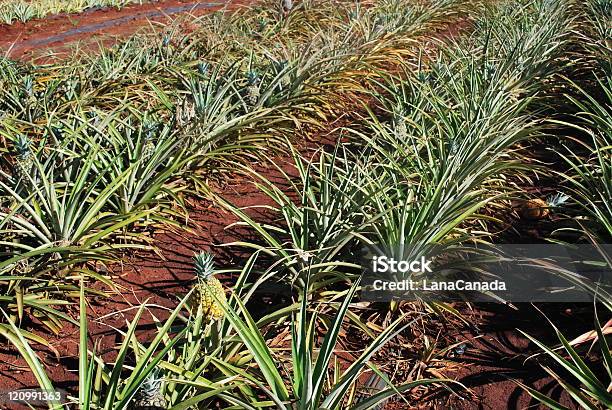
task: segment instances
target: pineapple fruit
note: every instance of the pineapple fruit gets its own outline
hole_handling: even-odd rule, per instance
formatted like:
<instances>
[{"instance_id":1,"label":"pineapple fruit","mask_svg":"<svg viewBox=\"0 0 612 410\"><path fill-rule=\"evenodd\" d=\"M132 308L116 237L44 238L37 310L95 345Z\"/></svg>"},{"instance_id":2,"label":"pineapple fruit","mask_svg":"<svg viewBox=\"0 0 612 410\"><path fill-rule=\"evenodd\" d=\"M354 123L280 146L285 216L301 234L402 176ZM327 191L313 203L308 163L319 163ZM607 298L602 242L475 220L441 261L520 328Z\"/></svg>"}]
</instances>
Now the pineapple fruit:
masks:
<instances>
[{"instance_id":1,"label":"pineapple fruit","mask_svg":"<svg viewBox=\"0 0 612 410\"><path fill-rule=\"evenodd\" d=\"M162 380L156 371L152 371L144 382L135 396L134 402L132 408L134 410L163 410L168 408L168 404L162 392Z\"/></svg>"},{"instance_id":2,"label":"pineapple fruit","mask_svg":"<svg viewBox=\"0 0 612 410\"><path fill-rule=\"evenodd\" d=\"M24 85L23 87L25 91L25 105L29 106L33 106L37 104L37 99L34 90L34 79L32 76L28 75L22 80L24 81Z\"/></svg>"},{"instance_id":3,"label":"pineapple fruit","mask_svg":"<svg viewBox=\"0 0 612 410\"><path fill-rule=\"evenodd\" d=\"M155 145L152 138L148 136L146 136L142 151L142 158L145 162L149 160L153 155L155 151Z\"/></svg>"},{"instance_id":4,"label":"pineapple fruit","mask_svg":"<svg viewBox=\"0 0 612 410\"><path fill-rule=\"evenodd\" d=\"M143 161L147 161L154 155L156 146L155 145L155 135L158 128L158 124L150 122L144 125L145 129L145 133L144 142L141 153Z\"/></svg>"},{"instance_id":5,"label":"pineapple fruit","mask_svg":"<svg viewBox=\"0 0 612 410\"><path fill-rule=\"evenodd\" d=\"M176 105L175 121L179 128L184 128L197 116L197 112L195 103L187 99L182 102L184 103Z\"/></svg>"},{"instance_id":6,"label":"pineapple fruit","mask_svg":"<svg viewBox=\"0 0 612 410\"><path fill-rule=\"evenodd\" d=\"M570 198L566 195L560 193L549 197L545 200L538 198L525 201L520 207L519 211L521 218L528 220L540 220L549 216L552 209L562 205Z\"/></svg>"},{"instance_id":7,"label":"pineapple fruit","mask_svg":"<svg viewBox=\"0 0 612 410\"><path fill-rule=\"evenodd\" d=\"M248 81L246 101L250 106L255 106L259 100L260 96L260 89L259 85L260 81L259 76L256 71L252 71L248 73Z\"/></svg>"},{"instance_id":8,"label":"pineapple fruit","mask_svg":"<svg viewBox=\"0 0 612 410\"><path fill-rule=\"evenodd\" d=\"M195 256L195 269L198 281L197 289L199 294L199 300L204 316L207 321L215 321L222 318L224 312L221 304L227 302L225 292L223 287L219 280L214 275L214 269L213 254L202 252Z\"/></svg>"},{"instance_id":9,"label":"pineapple fruit","mask_svg":"<svg viewBox=\"0 0 612 410\"><path fill-rule=\"evenodd\" d=\"M30 147L31 143L28 137L23 135L19 135L15 143L16 158L15 167L15 176L19 179L23 180L27 180L29 174L31 173L34 161L34 155Z\"/></svg>"},{"instance_id":10,"label":"pineapple fruit","mask_svg":"<svg viewBox=\"0 0 612 410\"><path fill-rule=\"evenodd\" d=\"M398 137L403 141L406 141L408 137L408 131L406 122L404 116L404 111L401 109L396 109L393 118L394 127Z\"/></svg>"}]
</instances>

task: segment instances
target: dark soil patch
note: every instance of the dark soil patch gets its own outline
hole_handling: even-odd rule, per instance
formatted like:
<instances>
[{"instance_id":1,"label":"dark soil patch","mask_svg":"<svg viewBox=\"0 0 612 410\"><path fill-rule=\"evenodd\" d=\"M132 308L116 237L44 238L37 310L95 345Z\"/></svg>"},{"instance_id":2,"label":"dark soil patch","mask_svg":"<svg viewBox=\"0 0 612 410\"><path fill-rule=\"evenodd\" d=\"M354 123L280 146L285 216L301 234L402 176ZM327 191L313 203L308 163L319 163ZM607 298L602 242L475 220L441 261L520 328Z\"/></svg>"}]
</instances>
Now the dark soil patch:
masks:
<instances>
[{"instance_id":1,"label":"dark soil patch","mask_svg":"<svg viewBox=\"0 0 612 410\"><path fill-rule=\"evenodd\" d=\"M548 363L546 356L533 357L541 350L516 330L519 329L551 346L559 343L547 318L564 331L569 340L593 329L593 306L589 304L539 304L537 308L532 304L515 304L516 310L501 304L477 304L471 308L462 304L455 307L463 313L467 319L478 327L471 329L460 328L448 334L448 344L462 342L462 351L452 350L448 355L449 359L459 366L444 375L468 387L468 391L458 391L454 394L441 390L430 395L431 404L438 408L487 409L510 409L543 408L513 381L519 381L548 395L569 408L579 408L548 374L538 364L543 360Z\"/></svg>"}]
</instances>

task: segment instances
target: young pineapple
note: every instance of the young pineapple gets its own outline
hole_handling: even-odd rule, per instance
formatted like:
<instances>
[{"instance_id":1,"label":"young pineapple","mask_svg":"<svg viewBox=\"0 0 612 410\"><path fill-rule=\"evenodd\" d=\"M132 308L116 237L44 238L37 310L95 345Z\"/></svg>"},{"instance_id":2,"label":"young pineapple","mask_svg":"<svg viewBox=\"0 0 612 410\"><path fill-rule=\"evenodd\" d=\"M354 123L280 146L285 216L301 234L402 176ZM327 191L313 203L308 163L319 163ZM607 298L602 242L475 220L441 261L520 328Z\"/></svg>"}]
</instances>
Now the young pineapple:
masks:
<instances>
[{"instance_id":1,"label":"young pineapple","mask_svg":"<svg viewBox=\"0 0 612 410\"><path fill-rule=\"evenodd\" d=\"M400 108L396 109L393 117L393 121L395 129L397 135L401 140L406 141L408 137L408 132L406 122L404 116L404 110Z\"/></svg>"},{"instance_id":2,"label":"young pineapple","mask_svg":"<svg viewBox=\"0 0 612 410\"><path fill-rule=\"evenodd\" d=\"M484 80L488 82L490 82L494 79L497 72L497 68L496 65L490 62L486 62L484 68Z\"/></svg>"},{"instance_id":3,"label":"young pineapple","mask_svg":"<svg viewBox=\"0 0 612 410\"><path fill-rule=\"evenodd\" d=\"M197 67L197 69L200 75L204 76L208 75L210 68L210 64L207 62L201 61L203 62L198 62Z\"/></svg>"},{"instance_id":4,"label":"young pineapple","mask_svg":"<svg viewBox=\"0 0 612 410\"><path fill-rule=\"evenodd\" d=\"M289 86L290 84L290 80L289 76L287 72L287 68L289 64L287 60L283 60L279 61L276 61L272 63L275 73L276 76L283 74L280 83L283 88Z\"/></svg>"},{"instance_id":5,"label":"young pineapple","mask_svg":"<svg viewBox=\"0 0 612 410\"><path fill-rule=\"evenodd\" d=\"M538 220L543 219L549 216L551 209L559 207L565 203L569 198L567 195L559 193L558 194L550 196L545 200L538 198L525 201L520 208L520 214L523 219L532 220Z\"/></svg>"},{"instance_id":6,"label":"young pineapple","mask_svg":"<svg viewBox=\"0 0 612 410\"><path fill-rule=\"evenodd\" d=\"M250 106L255 106L259 100L260 96L260 89L259 85L260 81L259 76L256 71L252 71L248 73L248 81L246 101Z\"/></svg>"},{"instance_id":7,"label":"young pineapple","mask_svg":"<svg viewBox=\"0 0 612 410\"><path fill-rule=\"evenodd\" d=\"M214 276L214 269L213 254L202 252L195 256L195 269L198 280L198 290L200 299L200 303L205 317L208 321L220 320L223 316L223 310L220 303L226 303L227 299L222 285L218 279Z\"/></svg>"},{"instance_id":8,"label":"young pineapple","mask_svg":"<svg viewBox=\"0 0 612 410\"><path fill-rule=\"evenodd\" d=\"M148 161L152 157L155 152L155 144L154 139L158 126L157 124L153 123L145 124L145 135L144 142L142 150L142 158L144 162Z\"/></svg>"},{"instance_id":9,"label":"young pineapple","mask_svg":"<svg viewBox=\"0 0 612 410\"><path fill-rule=\"evenodd\" d=\"M157 371L154 371L149 374L137 393L135 397L133 406L131 407L135 410L162 410L167 409L168 404L162 392L162 380L159 376Z\"/></svg>"},{"instance_id":10,"label":"young pineapple","mask_svg":"<svg viewBox=\"0 0 612 410\"><path fill-rule=\"evenodd\" d=\"M176 110L175 117L176 123L179 128L184 128L197 116L197 112L195 103L189 100L185 99L182 104L177 105Z\"/></svg>"},{"instance_id":11,"label":"young pineapple","mask_svg":"<svg viewBox=\"0 0 612 410\"><path fill-rule=\"evenodd\" d=\"M34 79L32 76L28 75L29 76L24 77L24 86L23 88L25 92L25 101L26 105L30 106L34 106L37 102L37 100L34 89Z\"/></svg>"},{"instance_id":12,"label":"young pineapple","mask_svg":"<svg viewBox=\"0 0 612 410\"><path fill-rule=\"evenodd\" d=\"M155 145L152 137L148 135L145 138L145 140L142 151L142 158L145 162L149 160L153 155L155 151Z\"/></svg>"},{"instance_id":13,"label":"young pineapple","mask_svg":"<svg viewBox=\"0 0 612 410\"><path fill-rule=\"evenodd\" d=\"M259 18L258 21L258 31L254 33L258 36L261 37L261 35L266 29L268 25L268 21L267 20L263 18Z\"/></svg>"},{"instance_id":14,"label":"young pineapple","mask_svg":"<svg viewBox=\"0 0 612 410\"><path fill-rule=\"evenodd\" d=\"M29 174L31 173L34 160L34 155L30 147L31 143L28 137L23 135L19 135L15 143L16 158L15 167L15 176L19 179L23 180L27 180Z\"/></svg>"}]
</instances>

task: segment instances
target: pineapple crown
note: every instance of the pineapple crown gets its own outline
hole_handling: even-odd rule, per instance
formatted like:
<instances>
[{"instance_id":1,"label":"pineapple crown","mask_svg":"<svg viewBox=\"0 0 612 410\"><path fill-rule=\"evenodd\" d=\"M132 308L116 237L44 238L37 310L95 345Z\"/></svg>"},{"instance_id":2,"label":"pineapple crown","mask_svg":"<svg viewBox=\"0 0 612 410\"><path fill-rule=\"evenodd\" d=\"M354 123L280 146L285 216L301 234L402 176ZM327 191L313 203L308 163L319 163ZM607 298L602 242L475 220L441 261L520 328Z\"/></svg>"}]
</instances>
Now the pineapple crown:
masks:
<instances>
[{"instance_id":1,"label":"pineapple crown","mask_svg":"<svg viewBox=\"0 0 612 410\"><path fill-rule=\"evenodd\" d=\"M169 34L165 34L162 39L162 45L165 47L169 46L171 41L171 36Z\"/></svg>"},{"instance_id":2,"label":"pineapple crown","mask_svg":"<svg viewBox=\"0 0 612 410\"><path fill-rule=\"evenodd\" d=\"M484 66L484 71L485 79L490 80L494 77L497 71L497 68L495 64L490 62L486 62Z\"/></svg>"},{"instance_id":3,"label":"pineapple crown","mask_svg":"<svg viewBox=\"0 0 612 410\"><path fill-rule=\"evenodd\" d=\"M31 147L31 142L29 138L26 136L22 134L18 135L15 142L14 143L15 149L18 155L22 157L28 157L31 152L30 145Z\"/></svg>"},{"instance_id":4,"label":"pineapple crown","mask_svg":"<svg viewBox=\"0 0 612 410\"><path fill-rule=\"evenodd\" d=\"M279 61L273 61L272 64L276 71L280 73L281 72L287 68L289 64L287 60L281 60Z\"/></svg>"},{"instance_id":5,"label":"pineapple crown","mask_svg":"<svg viewBox=\"0 0 612 410\"><path fill-rule=\"evenodd\" d=\"M148 119L143 122L143 128L145 135L145 139L148 141L152 140L157 132L160 126L160 123L149 119Z\"/></svg>"},{"instance_id":6,"label":"pineapple crown","mask_svg":"<svg viewBox=\"0 0 612 410\"><path fill-rule=\"evenodd\" d=\"M258 20L259 31L263 31L267 26L268 24L267 20L262 17L261 16Z\"/></svg>"},{"instance_id":7,"label":"pineapple crown","mask_svg":"<svg viewBox=\"0 0 612 410\"><path fill-rule=\"evenodd\" d=\"M398 104L400 105L396 105L393 109L393 118L396 122L399 121L403 121L405 116L408 114L408 110L406 108L403 104Z\"/></svg>"},{"instance_id":8,"label":"pineapple crown","mask_svg":"<svg viewBox=\"0 0 612 410\"><path fill-rule=\"evenodd\" d=\"M163 380L159 373L159 369L154 369L146 378L140 388L137 395L141 398L150 398L155 396L160 393L161 393L161 389Z\"/></svg>"},{"instance_id":9,"label":"pineapple crown","mask_svg":"<svg viewBox=\"0 0 612 410\"><path fill-rule=\"evenodd\" d=\"M450 138L448 142L448 151L450 155L455 155L457 152L459 147L459 143L457 139L455 138Z\"/></svg>"},{"instance_id":10,"label":"pineapple crown","mask_svg":"<svg viewBox=\"0 0 612 410\"><path fill-rule=\"evenodd\" d=\"M24 77L24 88L27 95L33 95L34 89L34 80L32 76L28 75L29 76Z\"/></svg>"},{"instance_id":11,"label":"pineapple crown","mask_svg":"<svg viewBox=\"0 0 612 410\"><path fill-rule=\"evenodd\" d=\"M259 83L259 75L257 71L253 70L251 71L249 71L247 75L247 78L249 85L255 85Z\"/></svg>"},{"instance_id":12,"label":"pineapple crown","mask_svg":"<svg viewBox=\"0 0 612 410\"><path fill-rule=\"evenodd\" d=\"M210 65L208 62L204 62L200 61L202 62L198 62L197 66L198 72L202 75L207 75L210 67Z\"/></svg>"},{"instance_id":13,"label":"pineapple crown","mask_svg":"<svg viewBox=\"0 0 612 410\"><path fill-rule=\"evenodd\" d=\"M419 82L424 84L429 82L429 81L431 77L430 73L425 71L419 71L416 76L416 78Z\"/></svg>"},{"instance_id":14,"label":"pineapple crown","mask_svg":"<svg viewBox=\"0 0 612 410\"><path fill-rule=\"evenodd\" d=\"M552 208L554 207L558 207L563 205L567 202L570 197L568 195L558 192L557 194L551 195L546 199L547 206Z\"/></svg>"},{"instance_id":15,"label":"pineapple crown","mask_svg":"<svg viewBox=\"0 0 612 410\"><path fill-rule=\"evenodd\" d=\"M214 274L214 258L212 254L207 252L201 252L194 257L196 274L199 281L205 281L209 278Z\"/></svg>"}]
</instances>

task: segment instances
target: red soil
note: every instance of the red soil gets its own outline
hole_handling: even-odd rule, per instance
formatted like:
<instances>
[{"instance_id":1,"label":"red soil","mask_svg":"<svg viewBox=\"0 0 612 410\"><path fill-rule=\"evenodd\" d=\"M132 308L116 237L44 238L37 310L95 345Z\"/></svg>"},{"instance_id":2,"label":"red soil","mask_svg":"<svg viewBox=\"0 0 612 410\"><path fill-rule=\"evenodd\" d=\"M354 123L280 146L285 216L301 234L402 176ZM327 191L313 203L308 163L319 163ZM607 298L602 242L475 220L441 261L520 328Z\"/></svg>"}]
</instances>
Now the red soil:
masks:
<instances>
[{"instance_id":1,"label":"red soil","mask_svg":"<svg viewBox=\"0 0 612 410\"><path fill-rule=\"evenodd\" d=\"M572 338L592 329L592 306L578 305L566 309L558 304L540 304L541 313L529 303L516 304L516 310L501 304L487 304L481 303L470 309L464 304L455 305L474 325L474 329L459 329L446 335L445 339L453 343L464 342L466 347L465 352L458 354L454 351L449 357L453 364L460 365L445 375L464 384L469 390L465 392L458 391L456 395L442 390L430 395L431 403L437 404L437 408L486 409L510 409L543 408L513 381L517 380L555 399L568 408L579 408L558 385L553 379L543 372L537 358L531 356L540 351L531 342L516 330L520 329L552 346L558 343L551 326L544 317L542 312L561 328L567 330L566 336Z\"/></svg>"},{"instance_id":2,"label":"red soil","mask_svg":"<svg viewBox=\"0 0 612 410\"><path fill-rule=\"evenodd\" d=\"M0 25L0 52L13 59L29 60L35 58L40 62L46 62L50 60L44 53L53 50L54 58L58 58L69 50L68 46L77 43L83 45L82 49L87 51L87 44L101 41L105 44L111 44L119 38L124 38L133 34L138 30L157 23L169 22L178 14L202 15L225 7L229 9L250 3L242 0L212 0L208 2L189 0L163 0L158 2L127 6L120 10L114 8L92 9L79 14L60 14L43 19L32 20L25 23L17 22L11 25Z\"/></svg>"}]
</instances>

